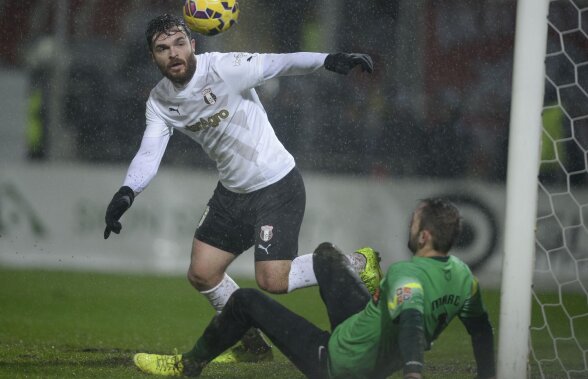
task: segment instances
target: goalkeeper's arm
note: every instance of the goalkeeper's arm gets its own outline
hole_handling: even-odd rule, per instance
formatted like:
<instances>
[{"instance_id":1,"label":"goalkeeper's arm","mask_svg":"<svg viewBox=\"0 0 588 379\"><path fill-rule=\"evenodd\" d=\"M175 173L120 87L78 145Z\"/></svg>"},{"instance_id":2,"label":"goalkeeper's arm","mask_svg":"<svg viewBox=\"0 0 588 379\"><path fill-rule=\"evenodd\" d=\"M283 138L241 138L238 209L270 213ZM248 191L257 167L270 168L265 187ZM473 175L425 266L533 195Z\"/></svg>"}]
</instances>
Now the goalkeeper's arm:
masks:
<instances>
[{"instance_id":1,"label":"goalkeeper's arm","mask_svg":"<svg viewBox=\"0 0 588 379\"><path fill-rule=\"evenodd\" d=\"M422 313L414 309L409 309L401 312L398 317L399 329L398 344L404 365L403 370L404 379L421 379L423 366L425 345L424 324Z\"/></svg>"},{"instance_id":2,"label":"goalkeeper's arm","mask_svg":"<svg viewBox=\"0 0 588 379\"><path fill-rule=\"evenodd\" d=\"M494 354L494 343L493 330L487 313L483 313L481 316L464 318L464 317L460 318L471 337L472 345L477 367L478 378L483 379L487 379L494 378L496 374Z\"/></svg>"}]
</instances>

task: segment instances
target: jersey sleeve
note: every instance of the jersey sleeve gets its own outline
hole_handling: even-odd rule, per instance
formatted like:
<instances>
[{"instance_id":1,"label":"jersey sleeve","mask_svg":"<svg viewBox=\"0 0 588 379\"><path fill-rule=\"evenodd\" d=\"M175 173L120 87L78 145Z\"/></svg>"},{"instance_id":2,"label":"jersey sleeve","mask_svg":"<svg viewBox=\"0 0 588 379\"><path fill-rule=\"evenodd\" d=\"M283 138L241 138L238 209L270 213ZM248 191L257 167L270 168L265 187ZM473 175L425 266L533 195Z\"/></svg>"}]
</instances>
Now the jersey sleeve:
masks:
<instances>
[{"instance_id":1,"label":"jersey sleeve","mask_svg":"<svg viewBox=\"0 0 588 379\"><path fill-rule=\"evenodd\" d=\"M321 53L311 53L299 52L301 53L277 54L237 53L222 54L216 63L219 74L227 84L236 90L241 91L253 88L260 85L265 81L275 77L284 76L309 74L322 67L327 54Z\"/></svg>"},{"instance_id":2,"label":"jersey sleeve","mask_svg":"<svg viewBox=\"0 0 588 379\"><path fill-rule=\"evenodd\" d=\"M473 277L471 288L471 294L470 298L466 299L462 308L459 314L459 318L469 318L478 317L486 313L486 309L482 299L480 287L477 278Z\"/></svg>"},{"instance_id":3,"label":"jersey sleeve","mask_svg":"<svg viewBox=\"0 0 588 379\"><path fill-rule=\"evenodd\" d=\"M154 177L157 172L173 129L167 126L163 119L159 115L153 102L153 98L150 96L146 105L146 128L144 132L140 147L132 161L128 169L124 180L123 185L129 187L137 194L143 191Z\"/></svg>"},{"instance_id":4,"label":"jersey sleeve","mask_svg":"<svg viewBox=\"0 0 588 379\"><path fill-rule=\"evenodd\" d=\"M322 53L318 53L298 52L300 53L278 54L268 54L264 55L263 70L263 79L268 80L275 77L282 76L305 75L313 72L323 66L327 54Z\"/></svg>"},{"instance_id":5,"label":"jersey sleeve","mask_svg":"<svg viewBox=\"0 0 588 379\"><path fill-rule=\"evenodd\" d=\"M123 185L129 187L137 194L144 190L155 176L157 172L168 142L170 137L170 134L157 137L143 137L139 150L133 159L128 169Z\"/></svg>"},{"instance_id":6,"label":"jersey sleeve","mask_svg":"<svg viewBox=\"0 0 588 379\"><path fill-rule=\"evenodd\" d=\"M146 122L146 128L144 132L143 137L159 137L173 134L173 128L169 127L161 117L158 112L152 97L150 97L146 104L146 110L145 114Z\"/></svg>"},{"instance_id":7,"label":"jersey sleeve","mask_svg":"<svg viewBox=\"0 0 588 379\"><path fill-rule=\"evenodd\" d=\"M478 282L474 277L472 285L472 297L466 301L459 317L470 335L479 378L491 378L495 377L496 371L494 355L494 342L493 329L482 301L481 291Z\"/></svg>"},{"instance_id":8,"label":"jersey sleeve","mask_svg":"<svg viewBox=\"0 0 588 379\"><path fill-rule=\"evenodd\" d=\"M389 314L392 319L396 319L403 311L412 309L424 314L424 292L421 282L412 274L402 269L402 266L390 268L386 280L388 282L387 289L387 307Z\"/></svg>"}]
</instances>

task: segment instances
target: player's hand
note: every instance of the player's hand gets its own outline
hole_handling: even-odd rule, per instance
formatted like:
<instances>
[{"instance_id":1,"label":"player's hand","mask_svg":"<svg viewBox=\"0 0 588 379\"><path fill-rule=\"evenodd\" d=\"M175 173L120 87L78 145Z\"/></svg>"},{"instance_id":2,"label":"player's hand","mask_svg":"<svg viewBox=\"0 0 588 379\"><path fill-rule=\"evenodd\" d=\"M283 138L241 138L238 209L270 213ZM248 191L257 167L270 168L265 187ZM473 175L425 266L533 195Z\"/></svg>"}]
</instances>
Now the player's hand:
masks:
<instances>
[{"instance_id":1,"label":"player's hand","mask_svg":"<svg viewBox=\"0 0 588 379\"><path fill-rule=\"evenodd\" d=\"M367 71L369 73L373 73L373 62L371 57L367 54L353 53L336 53L327 55L323 65L326 69L337 73L347 75L355 66L360 66L363 72Z\"/></svg>"},{"instance_id":2,"label":"player's hand","mask_svg":"<svg viewBox=\"0 0 588 379\"><path fill-rule=\"evenodd\" d=\"M106 227L104 231L104 239L108 238L112 232L119 235L122 226L119 220L124 213L132 204L134 200L134 192L129 186L123 186L116 192L108 206L105 217Z\"/></svg>"}]
</instances>

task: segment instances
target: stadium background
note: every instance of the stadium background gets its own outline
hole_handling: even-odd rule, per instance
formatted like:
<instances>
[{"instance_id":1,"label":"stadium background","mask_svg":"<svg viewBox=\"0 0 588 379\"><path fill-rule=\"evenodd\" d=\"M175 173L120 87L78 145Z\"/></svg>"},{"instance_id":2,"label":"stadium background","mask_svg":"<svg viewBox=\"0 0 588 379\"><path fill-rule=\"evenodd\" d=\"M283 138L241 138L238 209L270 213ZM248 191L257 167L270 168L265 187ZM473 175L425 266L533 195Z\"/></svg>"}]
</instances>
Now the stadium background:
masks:
<instances>
[{"instance_id":1,"label":"stadium background","mask_svg":"<svg viewBox=\"0 0 588 379\"><path fill-rule=\"evenodd\" d=\"M301 253L307 253L322 240L331 240L348 250L368 243L383 251L385 264L409 256L405 246L408 212L421 196L452 195L466 214L466 229L456 251L491 285L498 287L503 216L515 15L515 1L394 2L379 0L359 2L242 0L239 24L227 33L210 38L195 35L198 51L290 52L295 51L360 51L372 54L377 69L373 75L353 74L345 78L323 71L310 76L273 79L258 90L279 137L295 157L307 180L309 204L301 236ZM107 242L101 240L103 211L137 148L144 125L144 102L160 75L149 58L144 37L145 24L151 17L164 12L180 13L181 1L120 1L92 0L24 1L0 0L0 110L2 114L0 148L0 264L65 268L183 272L194 227L214 184L213 165L199 148L179 133L171 140L157 178L126 217L124 233ZM251 256L239 260L234 269L240 274L251 275ZM542 173L556 186L565 179L553 173ZM579 246L587 240L583 234L574 240ZM571 267L563 260L561 272ZM553 72L563 63L554 62ZM569 151L571 162L577 151Z\"/></svg>"}]
</instances>

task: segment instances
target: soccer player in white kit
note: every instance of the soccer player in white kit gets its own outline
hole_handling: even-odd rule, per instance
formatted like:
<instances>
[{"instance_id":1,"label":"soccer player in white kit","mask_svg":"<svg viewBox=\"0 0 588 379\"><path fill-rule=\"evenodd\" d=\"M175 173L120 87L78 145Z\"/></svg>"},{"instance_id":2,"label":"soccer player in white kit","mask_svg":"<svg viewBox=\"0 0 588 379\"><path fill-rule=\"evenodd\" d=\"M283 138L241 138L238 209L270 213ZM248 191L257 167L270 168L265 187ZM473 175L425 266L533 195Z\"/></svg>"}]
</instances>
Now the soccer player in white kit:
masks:
<instances>
[{"instance_id":1,"label":"soccer player in white kit","mask_svg":"<svg viewBox=\"0 0 588 379\"><path fill-rule=\"evenodd\" d=\"M254 246L256 280L260 288L272 293L283 293L316 284L312 264L312 254L298 255L298 237L305 208L305 192L303 180L296 167L294 159L277 138L254 88L275 77L309 74L322 67L344 75L356 66L371 73L373 69L372 59L366 54L293 53L289 54L213 53L195 54L195 41L181 18L164 14L150 21L145 35L153 58L164 77L152 90L146 104L146 127L139 150L130 164L122 186L107 207L104 239L121 230L120 218L155 176L169 140L174 131L182 132L198 143L216 164L220 180L202 216L194 236L188 278L191 284L208 299L218 313L238 286L224 271L239 254ZM271 358L271 350L253 330L239 347L220 357L216 361L256 361ZM368 248L349 255L350 260L368 286L376 286L381 276L377 253Z\"/></svg>"}]
</instances>

